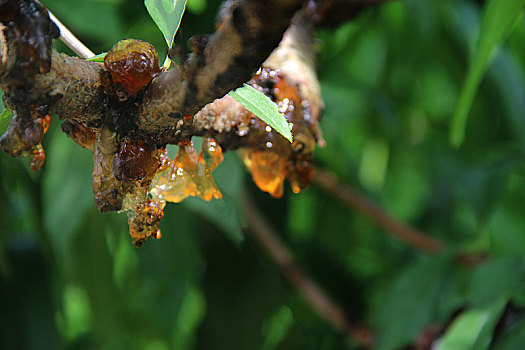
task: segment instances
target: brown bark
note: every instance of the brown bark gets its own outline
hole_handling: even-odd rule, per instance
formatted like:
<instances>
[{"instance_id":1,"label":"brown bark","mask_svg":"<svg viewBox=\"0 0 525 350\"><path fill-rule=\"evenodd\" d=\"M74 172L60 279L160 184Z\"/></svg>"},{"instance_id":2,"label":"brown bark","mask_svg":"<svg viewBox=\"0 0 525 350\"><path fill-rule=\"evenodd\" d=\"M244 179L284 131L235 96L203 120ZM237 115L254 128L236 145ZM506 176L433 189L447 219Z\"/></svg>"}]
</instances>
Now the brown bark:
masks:
<instances>
[{"instance_id":1,"label":"brown bark","mask_svg":"<svg viewBox=\"0 0 525 350\"><path fill-rule=\"evenodd\" d=\"M193 121L183 116L194 116L202 107L246 82L268 57L280 41L294 14L304 2L299 0L277 1L245 0L230 0L223 6L216 33L191 42L194 51L182 65L157 75L134 103L137 107L125 112L126 124L131 125L135 133L154 135L157 143L176 142L181 139L215 130L221 134L229 129L223 118L212 124L208 107L207 118ZM56 114L62 119L70 119L96 129L101 126L104 118L109 114L119 114L126 106L115 102L110 77L103 65L74 58L52 51L51 70L44 74L36 74L22 79L16 63L23 59L17 49L17 36L13 29L1 24L0 29L0 89L7 91L6 104L13 109L17 109L10 93L23 80L24 88L30 88L24 95L24 100L42 101L47 106L49 114ZM323 106L315 73L315 42L311 33L312 22L322 23L332 16L346 13L347 18L355 15L363 8L381 0L309 0L306 9L309 24L292 27L282 46L292 47L292 50L281 50L266 61L265 66L287 72L287 76L297 83L301 94L309 102L313 120L318 120ZM221 106L218 115L226 115L222 112L230 102L216 103ZM352 13L340 11L342 7L352 8ZM317 139L322 143L320 132L316 130Z\"/></svg>"},{"instance_id":2,"label":"brown bark","mask_svg":"<svg viewBox=\"0 0 525 350\"><path fill-rule=\"evenodd\" d=\"M174 125L186 115L192 115L198 112L203 106L246 82L279 43L295 12L299 9L303 2L298 0L276 1L247 0L231 2L230 11L215 33L202 39L197 52L192 53L186 62L172 70L158 74L136 102L140 105L135 114L131 116L135 125L142 132L150 134L154 133L175 134ZM108 75L102 65L64 56L53 51L51 69L49 73L36 75L30 79L31 95L36 99L40 97L51 97L49 108L50 113L57 114L63 119L71 119L83 123L89 122L93 125L100 125L107 111L106 106L111 98L108 89ZM2 60L0 60L0 88L9 91L13 83L20 80L13 63L22 59L11 43L19 38L12 34L5 25L2 34Z\"/></svg>"},{"instance_id":3,"label":"brown bark","mask_svg":"<svg viewBox=\"0 0 525 350\"><path fill-rule=\"evenodd\" d=\"M295 193L307 187L313 175L312 154L316 143L324 144L319 127L323 104L315 70L316 48L313 29L315 20L311 13L312 2L327 15L333 0L311 1L306 11L297 14L291 26L292 18L306 1L294 0L228 0L222 8L215 33L191 39L193 54L169 71L158 71L158 56L150 44L132 39L119 42L107 54L102 64L69 57L52 50L51 41L58 36L57 29L42 6L32 0L0 0L0 89L5 90L4 101L14 113L9 128L0 139L2 149L14 156L29 155L34 169L40 168L46 158L41 143L50 121L50 115L58 115L63 121L62 130L80 145L94 151L93 189L97 206L102 211L128 211L132 238L137 245L142 245L148 236L161 237L157 227L167 198L177 199L196 194L207 200L221 195L213 192L211 172L214 167L203 160L204 155L196 154L190 141L192 136L205 136L210 147L206 152L218 155L221 149L246 148L245 161L259 187L276 197L282 196L284 179L288 179ZM225 94L246 82L258 68L259 72L249 82L276 102L292 127L294 141L291 145L282 136ZM166 159L165 145L169 143L182 145L177 161ZM154 184L162 181L166 188L178 188L165 194ZM174 178L175 168L187 174ZM156 192L155 198L147 197Z\"/></svg>"}]
</instances>

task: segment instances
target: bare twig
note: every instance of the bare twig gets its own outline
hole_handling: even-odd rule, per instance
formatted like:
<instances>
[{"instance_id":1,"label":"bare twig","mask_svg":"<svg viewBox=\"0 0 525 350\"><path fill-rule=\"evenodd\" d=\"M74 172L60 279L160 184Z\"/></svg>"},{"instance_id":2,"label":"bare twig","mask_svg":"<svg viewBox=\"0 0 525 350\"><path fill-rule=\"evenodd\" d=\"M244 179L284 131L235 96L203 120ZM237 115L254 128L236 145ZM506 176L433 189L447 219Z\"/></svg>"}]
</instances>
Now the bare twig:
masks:
<instances>
[{"instance_id":1,"label":"bare twig","mask_svg":"<svg viewBox=\"0 0 525 350\"><path fill-rule=\"evenodd\" d=\"M313 181L318 185L350 207L356 210L373 221L387 232L407 243L422 250L435 253L441 251L446 247L445 243L438 239L430 236L416 229L406 225L398 221L390 216L369 200L360 195L347 185L342 183L332 174L326 171L320 169L316 169L316 174Z\"/></svg>"},{"instance_id":2,"label":"bare twig","mask_svg":"<svg viewBox=\"0 0 525 350\"><path fill-rule=\"evenodd\" d=\"M78 39L62 22L58 20L58 19L52 12L48 10L50 19L56 24L60 31L60 40L64 42L69 48L81 58L86 59L96 55Z\"/></svg>"},{"instance_id":3,"label":"bare twig","mask_svg":"<svg viewBox=\"0 0 525 350\"><path fill-rule=\"evenodd\" d=\"M292 253L278 237L252 201L245 196L243 202L246 217L251 230L252 237L256 239L288 280L299 292L316 312L336 329L346 334L357 341L363 347L370 348L374 345L371 331L367 328L363 326L350 324L347 317L340 306L335 303L317 284L307 276L295 262Z\"/></svg>"},{"instance_id":4,"label":"bare twig","mask_svg":"<svg viewBox=\"0 0 525 350\"><path fill-rule=\"evenodd\" d=\"M391 0L308 0L306 8L306 12L309 17L318 27L335 28L341 24L354 18L365 10L373 6L375 6Z\"/></svg>"}]
</instances>

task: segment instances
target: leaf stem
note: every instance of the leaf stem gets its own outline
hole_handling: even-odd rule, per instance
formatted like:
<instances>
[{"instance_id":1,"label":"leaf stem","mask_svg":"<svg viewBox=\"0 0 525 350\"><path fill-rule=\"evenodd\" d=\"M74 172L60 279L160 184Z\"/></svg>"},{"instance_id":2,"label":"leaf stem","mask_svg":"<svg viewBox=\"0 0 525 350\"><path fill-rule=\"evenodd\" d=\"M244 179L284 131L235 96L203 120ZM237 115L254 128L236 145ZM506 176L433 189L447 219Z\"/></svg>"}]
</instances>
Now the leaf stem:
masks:
<instances>
[{"instance_id":1,"label":"leaf stem","mask_svg":"<svg viewBox=\"0 0 525 350\"><path fill-rule=\"evenodd\" d=\"M170 68L172 60L171 62L171 60L168 55L167 55L164 62L163 67L166 71L167 70Z\"/></svg>"},{"instance_id":2,"label":"leaf stem","mask_svg":"<svg viewBox=\"0 0 525 350\"><path fill-rule=\"evenodd\" d=\"M87 59L92 57L96 55L78 39L63 23L59 21L55 15L48 9L50 19L57 25L60 31L60 40L66 44L71 50L81 58Z\"/></svg>"}]
</instances>

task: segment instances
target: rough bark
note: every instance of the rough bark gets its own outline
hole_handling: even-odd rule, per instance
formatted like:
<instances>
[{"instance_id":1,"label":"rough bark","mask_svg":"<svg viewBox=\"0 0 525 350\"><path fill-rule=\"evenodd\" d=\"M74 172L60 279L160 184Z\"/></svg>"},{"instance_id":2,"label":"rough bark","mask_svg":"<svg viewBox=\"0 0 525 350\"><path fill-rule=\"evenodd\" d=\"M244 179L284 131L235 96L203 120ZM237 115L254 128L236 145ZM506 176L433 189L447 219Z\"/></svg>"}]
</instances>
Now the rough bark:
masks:
<instances>
[{"instance_id":1,"label":"rough bark","mask_svg":"<svg viewBox=\"0 0 525 350\"><path fill-rule=\"evenodd\" d=\"M14 112L9 128L0 139L2 149L13 156L29 155L33 169L40 169L46 156L41 143L50 121L50 115L58 115L63 121L62 130L81 146L91 149L94 157L93 188L96 205L102 211L124 211L128 213L131 237L138 247L149 237L160 237L158 226L166 200L178 202L190 194L208 200L221 196L210 174L222 159L222 150L243 148L245 162L259 188L278 198L283 194L283 183L287 178L296 193L307 187L313 176L312 154L316 144L324 144L319 125L323 104L315 70L316 44L314 37L314 23L321 24L340 9L340 2L361 9L363 1L310 0L303 11L297 11L308 1L292 0L227 0L219 15L216 33L195 38L190 41L193 52L177 66L167 71L158 71L158 55L150 44L135 40L124 40L116 44L105 57L104 64L86 61L57 53L51 47L52 40L58 37L58 30L42 6L33 0L0 0L0 89L5 91L4 102ZM294 139L292 144L226 94L250 79L250 84L264 93L276 103L292 127ZM180 145L179 154L174 160L168 159L164 148L167 143ZM191 141L192 136L205 137L202 153L196 154Z\"/></svg>"},{"instance_id":2,"label":"rough bark","mask_svg":"<svg viewBox=\"0 0 525 350\"><path fill-rule=\"evenodd\" d=\"M135 101L139 106L135 115L131 116L136 127L143 133L158 133L168 134L176 132L174 125L186 115L192 115L199 111L203 106L246 82L279 43L295 12L299 9L303 2L298 0L274 1L246 0L248 1L230 1L228 14L223 17L217 31L212 35L202 37L199 43L194 46L195 50L181 66L157 75L143 93ZM48 106L50 113L59 115L61 119L71 119L85 124L100 125L107 112L107 105L112 103L107 72L101 64L70 58L53 51L51 68L49 72L31 77L29 83L31 95L40 100L44 97L49 101ZM1 32L2 44L0 67L0 89L7 90L20 79L20 72L14 63L23 59L12 42L20 38L4 25Z\"/></svg>"}]
</instances>

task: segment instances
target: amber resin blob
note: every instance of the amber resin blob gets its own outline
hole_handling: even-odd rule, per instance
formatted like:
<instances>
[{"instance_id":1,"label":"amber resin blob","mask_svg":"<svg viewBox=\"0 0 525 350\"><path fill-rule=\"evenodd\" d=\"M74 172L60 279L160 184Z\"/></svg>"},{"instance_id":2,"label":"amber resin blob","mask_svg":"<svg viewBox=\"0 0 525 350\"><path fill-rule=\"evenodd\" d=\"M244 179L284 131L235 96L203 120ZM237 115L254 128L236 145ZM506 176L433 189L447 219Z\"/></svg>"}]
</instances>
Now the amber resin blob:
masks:
<instances>
[{"instance_id":1,"label":"amber resin blob","mask_svg":"<svg viewBox=\"0 0 525 350\"><path fill-rule=\"evenodd\" d=\"M144 41L133 39L125 39L114 45L104 58L104 64L106 68L111 74L116 90L117 96L122 100L133 97L149 83L160 70L158 54L152 45Z\"/></svg>"},{"instance_id":2,"label":"amber resin blob","mask_svg":"<svg viewBox=\"0 0 525 350\"><path fill-rule=\"evenodd\" d=\"M308 102L300 96L297 86L286 79L279 71L264 68L259 70L250 82L253 87L263 92L279 106L279 110L285 117L292 127L293 143L289 143L286 139L261 120L251 113L245 110L237 127L239 136L253 137L258 139L258 143L244 151L244 163L251 173L254 181L259 188L276 198L280 198L283 194L283 189L285 178L289 181L293 192L298 193L303 189L307 188L313 176L312 154L317 142L315 130L317 126L317 120L311 117Z\"/></svg>"},{"instance_id":3,"label":"amber resin blob","mask_svg":"<svg viewBox=\"0 0 525 350\"><path fill-rule=\"evenodd\" d=\"M208 201L223 198L213 178L212 171L223 161L222 149L213 138L203 138L201 151L197 153L191 140L181 142L178 153L173 160L170 160L165 149L155 150L152 155L155 165L156 172L152 178L148 175L143 178L134 173L122 176L135 185L129 186L123 200L120 212L126 212L128 216L128 222L133 243L137 246L142 246L149 236L156 239L161 237L159 226L160 221L164 214L163 211L167 202L180 202L189 196L196 196ZM138 168L143 168L147 162L143 162ZM123 149L131 147L126 144ZM113 166L115 171L115 160Z\"/></svg>"},{"instance_id":4,"label":"amber resin blob","mask_svg":"<svg viewBox=\"0 0 525 350\"><path fill-rule=\"evenodd\" d=\"M150 192L152 198L177 203L190 196L197 196L207 201L222 198L222 195L213 179L212 172L223 160L222 149L213 138L204 138L202 144L201 152L197 153L192 141L183 142L179 146L179 150L177 155L163 171L160 171L154 179Z\"/></svg>"}]
</instances>

